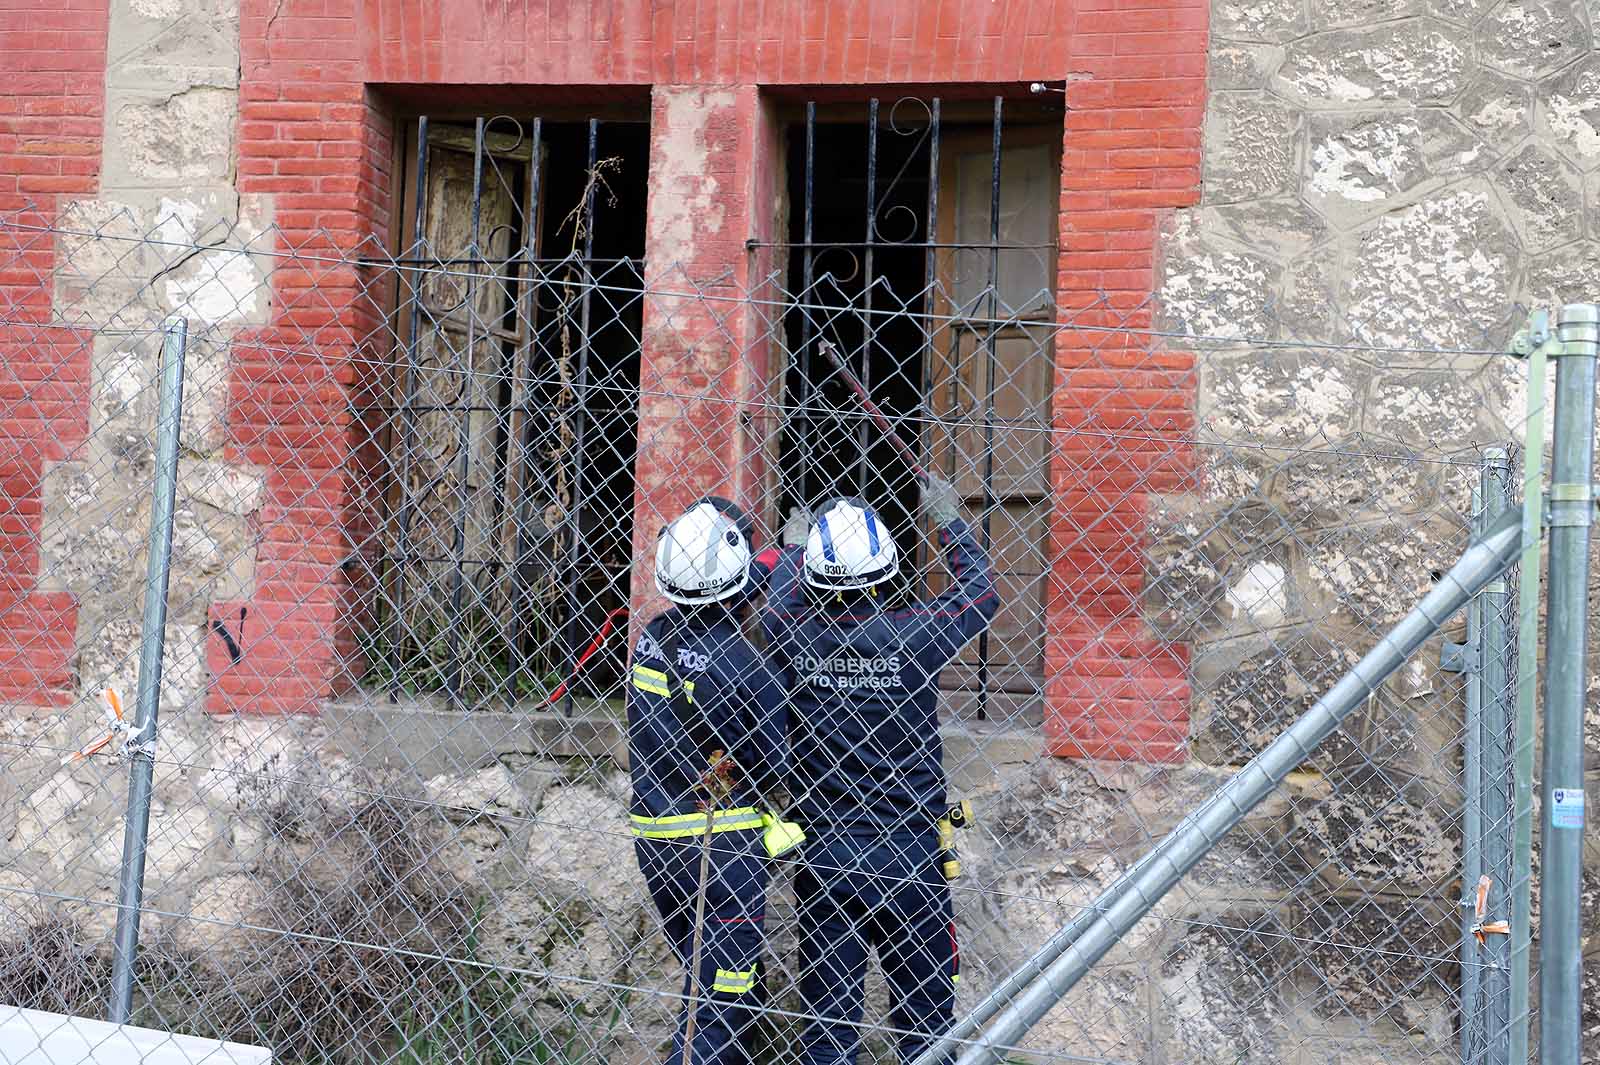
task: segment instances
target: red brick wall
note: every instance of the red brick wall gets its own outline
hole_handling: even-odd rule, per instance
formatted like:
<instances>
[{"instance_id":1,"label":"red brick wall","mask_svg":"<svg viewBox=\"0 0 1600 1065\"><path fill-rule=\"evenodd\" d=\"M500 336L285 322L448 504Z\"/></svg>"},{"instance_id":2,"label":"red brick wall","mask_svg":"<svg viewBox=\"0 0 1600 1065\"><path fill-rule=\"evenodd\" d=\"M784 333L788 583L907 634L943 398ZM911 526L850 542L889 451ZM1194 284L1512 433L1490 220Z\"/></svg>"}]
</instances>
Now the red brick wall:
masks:
<instances>
[{"instance_id":1,"label":"red brick wall","mask_svg":"<svg viewBox=\"0 0 1600 1065\"><path fill-rule=\"evenodd\" d=\"M360 426L348 411L374 375L357 346L378 324L366 293L373 277L356 267L330 262L386 247L389 214L392 120L369 94L356 40L364 13L358 0L246 0L241 5L241 82L238 179L240 194L271 194L272 218L282 232L272 275L272 324L236 344L229 391L229 459L267 469L254 593L248 602L216 602L211 615L234 630L244 609L242 659L234 665L220 640L208 643L208 665L215 679L208 706L215 711L307 712L354 680L354 597L344 564L369 523Z\"/></svg>"},{"instance_id":2,"label":"red brick wall","mask_svg":"<svg viewBox=\"0 0 1600 1065\"><path fill-rule=\"evenodd\" d=\"M70 593L39 591L39 541L42 519L41 484L46 464L69 458L86 434L89 400L90 340L79 332L44 325L51 312L55 245L50 235L27 231L57 219L59 201L94 194L98 186L108 11L102 2L71 0L44 6L29 0L0 0L0 70L6 74L0 94L0 216L16 225L0 229L0 702L61 705L72 699L71 661L77 609Z\"/></svg>"},{"instance_id":3,"label":"red brick wall","mask_svg":"<svg viewBox=\"0 0 1600 1065\"><path fill-rule=\"evenodd\" d=\"M1073 70L1089 76L1068 84L1061 201L1058 288L1064 319L1075 325L1057 338L1056 445L1053 458L1056 516L1052 529L1053 575L1047 607L1047 737L1056 754L1108 759L1181 760L1188 729L1187 647L1157 638L1142 621L1146 493L1184 491L1193 475L1194 359L1187 353L1153 349L1148 337L1117 331L1151 327L1158 224L1165 212L1198 202L1208 13L1206 0L1080 0L1072 17Z\"/></svg>"},{"instance_id":4,"label":"red brick wall","mask_svg":"<svg viewBox=\"0 0 1600 1065\"><path fill-rule=\"evenodd\" d=\"M240 191L270 193L290 244L345 248L388 224L388 123L377 101L389 96L480 104L571 98L559 87L654 86L650 265L682 261L738 290L750 263L743 242L757 231L772 181L771 135L757 86L1068 82L1059 284L1063 309L1079 326L1148 326L1160 216L1197 200L1206 43L1205 0L1012 0L976 5L960 0L876 0L855 4L755 4L745 0L488 5L468 0L244 0ZM1062 754L1163 759L1179 757L1189 698L1184 650L1153 637L1140 620L1145 492L1183 486L1193 458L1179 440L1192 429L1193 361L1179 353L1151 354L1142 336L1080 330L1060 340L1053 474L1058 491L1047 653L1052 748ZM304 709L334 689L347 651L348 592L333 565L364 518L348 460L360 437L342 408L364 376L343 358L363 325L354 310L362 281L354 270L322 270L276 277L278 320L263 339L283 343L315 332L322 357L286 360L269 347L239 367L233 389L236 458L269 466L270 538L262 548L246 662L220 670L217 706ZM673 447L641 448L637 507L651 516L672 504L664 492L752 491L760 478L743 464L749 448L726 408L682 424L673 403L642 403L643 439L702 448L701 484L684 485ZM709 382L725 396L752 398L768 387L762 356L726 363L727 344L698 343L721 329L743 336L749 324L704 306L662 330L669 307L647 309L643 378L654 389ZM715 87L717 106L702 125L710 146L696 167L674 166L672 104ZM661 219L672 200L706 186L713 187L721 219L678 235ZM637 548L646 552L656 518L639 525Z\"/></svg>"},{"instance_id":5,"label":"red brick wall","mask_svg":"<svg viewBox=\"0 0 1600 1065\"><path fill-rule=\"evenodd\" d=\"M1072 38L1074 11L1095 5L1066 0L1002 0L979 4L964 0L867 0L863 2L753 3L743 0L596 0L590 3L486 5L477 0L369 0L361 39L367 69L372 81L402 83L561 85L791 85L1010 82L1061 78L1077 67ZM1171 0L1153 0L1121 7L1167 9Z\"/></svg>"}]
</instances>

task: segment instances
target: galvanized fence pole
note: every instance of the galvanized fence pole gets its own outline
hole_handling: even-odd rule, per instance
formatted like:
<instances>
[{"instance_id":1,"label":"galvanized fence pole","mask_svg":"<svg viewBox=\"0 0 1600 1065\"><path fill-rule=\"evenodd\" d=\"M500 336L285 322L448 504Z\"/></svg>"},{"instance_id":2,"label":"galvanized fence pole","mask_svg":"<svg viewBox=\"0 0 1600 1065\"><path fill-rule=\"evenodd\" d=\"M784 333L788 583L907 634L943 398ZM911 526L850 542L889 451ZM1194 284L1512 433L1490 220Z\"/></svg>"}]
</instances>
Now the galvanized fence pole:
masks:
<instances>
[{"instance_id":1,"label":"galvanized fence pole","mask_svg":"<svg viewBox=\"0 0 1600 1065\"><path fill-rule=\"evenodd\" d=\"M1507 1061L1525 1065L1529 1054L1532 843L1532 792L1539 635L1539 605L1542 576L1543 506L1543 466L1546 435L1546 370L1549 354L1561 350L1547 311L1536 311L1528 327L1513 339L1511 351L1528 359L1527 413L1524 428L1525 444L1522 457L1522 549L1518 577L1518 623L1516 705L1512 743L1512 832L1508 1011L1509 1015Z\"/></svg>"},{"instance_id":2,"label":"galvanized fence pole","mask_svg":"<svg viewBox=\"0 0 1600 1065\"><path fill-rule=\"evenodd\" d=\"M1464 811L1462 825L1461 932L1459 951L1461 960L1459 1049L1462 1065L1470 1065L1479 1060L1481 1044L1480 971L1476 963L1475 912L1476 885L1481 874L1481 779L1482 755L1481 716L1484 699L1482 669L1484 654L1483 629L1484 601L1481 593L1468 604L1465 643L1445 642L1442 652L1441 669L1462 673L1465 681L1465 710L1462 734ZM1483 534L1486 519L1484 483L1488 475L1487 468L1480 468L1480 483L1471 489L1471 524L1474 540Z\"/></svg>"},{"instance_id":3,"label":"galvanized fence pole","mask_svg":"<svg viewBox=\"0 0 1600 1065\"><path fill-rule=\"evenodd\" d=\"M1050 1010L1107 951L1157 904L1168 891L1359 706L1480 590L1511 566L1521 546L1521 521L1509 516L1470 547L1433 589L1309 710L1181 823L1136 867L1106 889L1089 907L1096 919L1058 956L1049 961L1037 956L1026 963L1043 969L959 1058L958 1065L992 1065ZM956 1049L948 1035L923 1051L914 1065L936 1062Z\"/></svg>"},{"instance_id":4,"label":"galvanized fence pole","mask_svg":"<svg viewBox=\"0 0 1600 1065\"><path fill-rule=\"evenodd\" d=\"M185 319L174 318L164 326L155 471L141 635L135 723L126 748L131 760L124 841L121 860L110 1001L107 1019L116 1024L129 1023L140 922L148 826L152 794L154 759L173 530L187 327Z\"/></svg>"},{"instance_id":5,"label":"galvanized fence pole","mask_svg":"<svg viewBox=\"0 0 1600 1065\"><path fill-rule=\"evenodd\" d=\"M1569 304L1562 309L1557 329L1564 349L1557 371L1550 509L1544 721L1542 770L1540 984L1540 1059L1543 1065L1569 1065L1580 1060L1581 929L1579 907L1584 796L1583 759L1583 713L1585 701L1590 530L1594 509L1593 478L1596 358L1600 332L1600 304Z\"/></svg>"},{"instance_id":6,"label":"galvanized fence pole","mask_svg":"<svg viewBox=\"0 0 1600 1065\"><path fill-rule=\"evenodd\" d=\"M1481 686L1483 694L1479 730L1481 749L1481 873L1491 878L1482 919L1487 926L1509 921L1511 881L1511 833L1512 709L1515 697L1512 666L1513 630L1510 619L1513 608L1508 582L1503 578L1490 583L1480 597L1483 607ZM1474 960L1480 973L1478 987L1482 1060L1501 1065L1509 1054L1509 934L1489 934L1477 945ZM1506 448L1485 448L1482 476L1483 522L1492 526L1512 507L1514 482L1509 456Z\"/></svg>"}]
</instances>

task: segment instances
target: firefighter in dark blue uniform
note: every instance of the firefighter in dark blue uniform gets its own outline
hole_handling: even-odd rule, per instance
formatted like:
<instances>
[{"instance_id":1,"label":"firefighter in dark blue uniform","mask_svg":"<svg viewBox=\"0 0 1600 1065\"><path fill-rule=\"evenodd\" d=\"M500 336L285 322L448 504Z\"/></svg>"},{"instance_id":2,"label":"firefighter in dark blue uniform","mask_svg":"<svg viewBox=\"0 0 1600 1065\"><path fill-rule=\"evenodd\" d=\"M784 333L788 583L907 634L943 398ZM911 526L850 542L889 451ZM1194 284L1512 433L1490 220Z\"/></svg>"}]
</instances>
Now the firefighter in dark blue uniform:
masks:
<instances>
[{"instance_id":1,"label":"firefighter in dark blue uniform","mask_svg":"<svg viewBox=\"0 0 1600 1065\"><path fill-rule=\"evenodd\" d=\"M638 860L672 948L685 967L685 995L689 992L698 893L705 892L692 1054L694 1065L745 1065L760 1003L759 959L762 947L769 854L762 829L771 823L762 800L782 783L787 757L784 692L765 660L743 635L739 615L752 593L750 527L721 499L699 502L662 532L657 548L656 585L674 605L647 624L633 651L627 713L632 794L630 820ZM669 1063L682 1063L690 1005L686 1002ZM711 834L709 871L701 884L701 847L709 822ZM722 773L709 773L720 751Z\"/></svg>"},{"instance_id":2,"label":"firefighter in dark blue uniform","mask_svg":"<svg viewBox=\"0 0 1600 1065\"><path fill-rule=\"evenodd\" d=\"M791 550L762 559L774 566L764 618L770 654L791 688L792 806L809 839L796 873L802 995L812 1019L803 1036L804 1064L855 1063L869 947L877 945L892 999L890 1023L898 1031L901 1059L908 1061L952 1023L959 960L939 822L948 809L937 708L939 673L993 618L999 604L989 560L960 515L953 487L931 478L923 489L923 508L934 519L952 579L948 590L933 600L902 609L885 609L880 594L899 569L894 539L879 517L859 499L840 499L824 506L810 526L803 553Z\"/></svg>"}]
</instances>

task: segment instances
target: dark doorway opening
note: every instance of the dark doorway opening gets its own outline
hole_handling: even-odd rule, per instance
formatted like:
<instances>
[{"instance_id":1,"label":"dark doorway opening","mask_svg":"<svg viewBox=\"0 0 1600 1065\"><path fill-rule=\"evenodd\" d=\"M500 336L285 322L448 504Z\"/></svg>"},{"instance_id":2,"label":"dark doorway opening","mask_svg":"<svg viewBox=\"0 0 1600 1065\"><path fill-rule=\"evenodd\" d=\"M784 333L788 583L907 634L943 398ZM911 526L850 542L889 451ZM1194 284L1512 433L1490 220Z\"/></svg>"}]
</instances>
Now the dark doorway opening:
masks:
<instances>
[{"instance_id":1,"label":"dark doorway opening","mask_svg":"<svg viewBox=\"0 0 1600 1065\"><path fill-rule=\"evenodd\" d=\"M789 284L796 305L784 321L788 349L799 354L789 364L786 387L790 402L799 405L785 440L780 465L786 473L782 508L799 505L811 508L836 495L859 495L873 504L895 530L910 530L917 500L915 483L907 465L876 428L862 420L850 390L816 348L820 341L830 342L856 372L905 440L915 444L925 437L924 362L930 338L924 316L929 308L928 203L931 140L925 126L902 133L857 122L797 123L788 130Z\"/></svg>"}]
</instances>

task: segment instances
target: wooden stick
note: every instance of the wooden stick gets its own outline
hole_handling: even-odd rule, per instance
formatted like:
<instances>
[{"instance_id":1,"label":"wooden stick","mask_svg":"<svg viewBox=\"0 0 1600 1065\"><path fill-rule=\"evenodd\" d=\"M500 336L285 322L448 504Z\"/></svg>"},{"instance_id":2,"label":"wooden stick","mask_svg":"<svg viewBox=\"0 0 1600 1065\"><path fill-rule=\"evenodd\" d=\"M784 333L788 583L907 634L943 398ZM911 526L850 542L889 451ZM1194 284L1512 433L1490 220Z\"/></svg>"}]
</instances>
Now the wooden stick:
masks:
<instances>
[{"instance_id":1,"label":"wooden stick","mask_svg":"<svg viewBox=\"0 0 1600 1065\"><path fill-rule=\"evenodd\" d=\"M709 803L706 812L706 823L702 837L695 919L693 931L691 958L689 975L688 1016L686 1021L682 1065L692 1065L692 1040L695 1032L698 1001L698 975L702 952L704 911L709 868L709 859L714 828L715 809Z\"/></svg>"},{"instance_id":2,"label":"wooden stick","mask_svg":"<svg viewBox=\"0 0 1600 1065\"><path fill-rule=\"evenodd\" d=\"M702 952L705 903L709 873L710 854L717 806L731 794L733 762L722 749L711 751L708 768L699 781L706 793L704 804L706 822L702 836L699 874L689 973L688 1017L686 1021L682 1065L692 1065L692 1039L695 1031L699 992L699 970Z\"/></svg>"}]
</instances>

